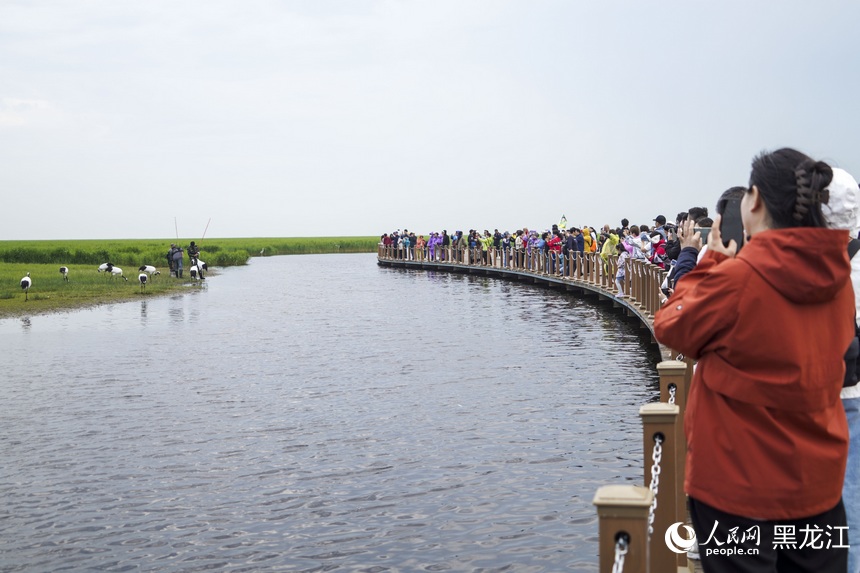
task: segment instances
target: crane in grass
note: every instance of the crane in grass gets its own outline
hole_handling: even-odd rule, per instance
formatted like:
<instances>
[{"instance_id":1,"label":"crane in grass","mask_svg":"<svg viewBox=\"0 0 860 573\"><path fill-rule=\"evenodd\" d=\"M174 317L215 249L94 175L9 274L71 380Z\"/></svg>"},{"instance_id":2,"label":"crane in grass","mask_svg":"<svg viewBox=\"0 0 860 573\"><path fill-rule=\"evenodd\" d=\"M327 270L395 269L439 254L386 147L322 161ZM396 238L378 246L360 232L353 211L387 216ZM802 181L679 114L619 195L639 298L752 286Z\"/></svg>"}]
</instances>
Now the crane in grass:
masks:
<instances>
[{"instance_id":1,"label":"crane in grass","mask_svg":"<svg viewBox=\"0 0 860 573\"><path fill-rule=\"evenodd\" d=\"M25 293L25 301L29 300L28 299L28 292L32 285L32 280L28 271L26 276L21 279L20 284Z\"/></svg>"},{"instance_id":2,"label":"crane in grass","mask_svg":"<svg viewBox=\"0 0 860 573\"><path fill-rule=\"evenodd\" d=\"M149 265L143 265L139 267L139 271L147 273L151 277L156 275L160 275L160 271L157 270L156 267Z\"/></svg>"},{"instance_id":3,"label":"crane in grass","mask_svg":"<svg viewBox=\"0 0 860 573\"><path fill-rule=\"evenodd\" d=\"M110 263L108 263L109 268L108 269L112 278L116 277L120 277L127 282L128 278L124 276L123 271L120 267L115 266Z\"/></svg>"}]
</instances>

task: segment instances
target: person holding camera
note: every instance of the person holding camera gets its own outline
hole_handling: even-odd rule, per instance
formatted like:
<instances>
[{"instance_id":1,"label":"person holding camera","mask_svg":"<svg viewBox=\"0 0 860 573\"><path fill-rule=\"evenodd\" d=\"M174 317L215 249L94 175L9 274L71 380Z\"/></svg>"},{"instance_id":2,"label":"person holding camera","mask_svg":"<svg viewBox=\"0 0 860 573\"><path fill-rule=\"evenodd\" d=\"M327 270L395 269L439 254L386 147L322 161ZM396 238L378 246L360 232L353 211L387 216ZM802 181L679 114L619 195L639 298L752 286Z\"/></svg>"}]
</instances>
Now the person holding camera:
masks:
<instances>
[{"instance_id":1,"label":"person holding camera","mask_svg":"<svg viewBox=\"0 0 860 573\"><path fill-rule=\"evenodd\" d=\"M691 385L685 418L687 449L685 489L690 499L690 512L705 572L738 571L846 571L848 535L841 494L848 447L848 428L840 397L844 374L844 355L854 334L853 316L854 302L847 251L848 231L828 228L821 206L829 200L828 186L833 176L831 166L788 148L757 156L753 161L749 185L739 203L746 240L742 252L735 241L723 244L719 215L708 237L708 251L696 267L675 285L675 292L655 315L654 334L661 343L698 361ZM831 543L779 543L779 534L789 530L831 532ZM730 554L714 550L732 538L743 553ZM738 541L731 532L751 532ZM810 256L809 244L817 245L815 256Z\"/></svg>"}]
</instances>

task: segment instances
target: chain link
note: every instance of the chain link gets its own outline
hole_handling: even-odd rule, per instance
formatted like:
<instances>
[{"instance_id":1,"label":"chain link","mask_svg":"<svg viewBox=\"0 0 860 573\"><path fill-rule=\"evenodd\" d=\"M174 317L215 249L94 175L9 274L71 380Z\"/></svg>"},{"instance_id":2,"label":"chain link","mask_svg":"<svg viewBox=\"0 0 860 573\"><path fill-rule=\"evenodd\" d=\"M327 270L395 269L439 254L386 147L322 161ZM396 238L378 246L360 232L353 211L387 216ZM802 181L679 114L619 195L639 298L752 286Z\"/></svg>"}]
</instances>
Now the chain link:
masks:
<instances>
[{"instance_id":1,"label":"chain link","mask_svg":"<svg viewBox=\"0 0 860 573\"><path fill-rule=\"evenodd\" d=\"M655 443L652 455L651 482L649 488L653 495L653 500L649 510L648 527L649 539L653 532L653 526L655 518L655 513L657 506L657 500L659 488L659 477L661 472L662 448L663 438L659 435L655 435L654 439Z\"/></svg>"},{"instance_id":2,"label":"chain link","mask_svg":"<svg viewBox=\"0 0 860 573\"><path fill-rule=\"evenodd\" d=\"M668 403L671 404L675 404L676 400L676 392L677 388L675 384L670 384L668 388L669 392L669 398Z\"/></svg>"},{"instance_id":3,"label":"chain link","mask_svg":"<svg viewBox=\"0 0 860 573\"><path fill-rule=\"evenodd\" d=\"M615 559L612 570L612 573L622 573L624 565L625 557L628 551L628 541L626 535L621 535L616 543L615 550Z\"/></svg>"}]
</instances>

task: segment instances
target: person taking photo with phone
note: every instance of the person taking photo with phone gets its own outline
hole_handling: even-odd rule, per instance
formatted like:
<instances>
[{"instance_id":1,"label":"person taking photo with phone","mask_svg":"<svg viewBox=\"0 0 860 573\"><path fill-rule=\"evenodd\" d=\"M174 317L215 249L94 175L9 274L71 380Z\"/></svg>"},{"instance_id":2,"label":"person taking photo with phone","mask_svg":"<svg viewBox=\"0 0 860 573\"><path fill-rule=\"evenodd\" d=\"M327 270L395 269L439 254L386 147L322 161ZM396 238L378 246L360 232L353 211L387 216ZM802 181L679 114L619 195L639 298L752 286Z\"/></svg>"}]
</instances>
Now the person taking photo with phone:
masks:
<instances>
[{"instance_id":1,"label":"person taking photo with phone","mask_svg":"<svg viewBox=\"0 0 860 573\"><path fill-rule=\"evenodd\" d=\"M708 251L696 267L675 285L675 292L655 315L654 334L661 343L697 361L685 417L687 449L685 489L690 499L690 511L705 572L804 571L845 571L847 564L847 531L841 495L847 455L848 429L840 398L844 373L843 357L855 331L851 320L854 304L847 250L847 231L828 228L820 206L827 201L832 168L795 150L785 148L755 157L748 186L739 205L747 242L738 254L735 239L724 245L718 216L708 238ZM831 544L775 543L788 526L797 532L814 529L832 532ZM732 555L715 549L732 538L734 532L758 532L759 538L744 535L736 546L745 552ZM809 256L808 244L818 245L816 256Z\"/></svg>"}]
</instances>

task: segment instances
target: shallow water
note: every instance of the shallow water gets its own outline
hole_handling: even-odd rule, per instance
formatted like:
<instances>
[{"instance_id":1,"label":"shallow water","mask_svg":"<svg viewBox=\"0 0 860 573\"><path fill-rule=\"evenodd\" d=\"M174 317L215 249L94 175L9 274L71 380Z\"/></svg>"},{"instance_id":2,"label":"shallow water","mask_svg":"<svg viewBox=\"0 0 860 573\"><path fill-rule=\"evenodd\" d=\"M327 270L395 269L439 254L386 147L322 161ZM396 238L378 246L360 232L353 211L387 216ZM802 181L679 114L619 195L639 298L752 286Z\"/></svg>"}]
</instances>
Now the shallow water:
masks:
<instances>
[{"instance_id":1,"label":"shallow water","mask_svg":"<svg viewBox=\"0 0 860 573\"><path fill-rule=\"evenodd\" d=\"M591 501L597 488L608 483L643 482L639 406L655 397L657 352L640 335L639 326L575 296L490 278L377 267L374 254L254 258L248 267L224 269L188 293L66 313L0 321L5 368L0 384L0 571L491 571L544 572L597 570L597 519Z\"/></svg>"}]
</instances>

